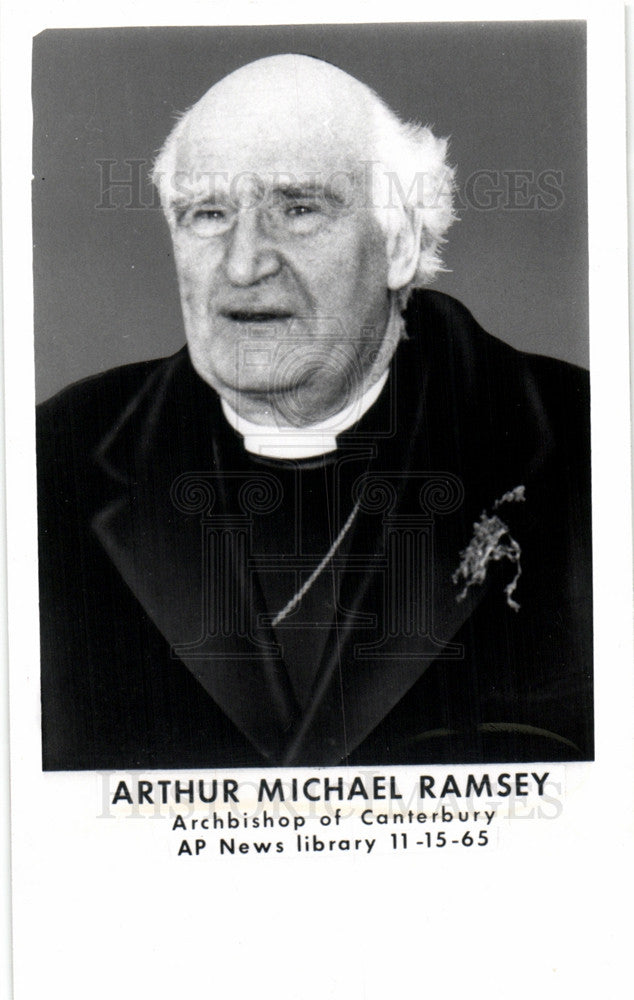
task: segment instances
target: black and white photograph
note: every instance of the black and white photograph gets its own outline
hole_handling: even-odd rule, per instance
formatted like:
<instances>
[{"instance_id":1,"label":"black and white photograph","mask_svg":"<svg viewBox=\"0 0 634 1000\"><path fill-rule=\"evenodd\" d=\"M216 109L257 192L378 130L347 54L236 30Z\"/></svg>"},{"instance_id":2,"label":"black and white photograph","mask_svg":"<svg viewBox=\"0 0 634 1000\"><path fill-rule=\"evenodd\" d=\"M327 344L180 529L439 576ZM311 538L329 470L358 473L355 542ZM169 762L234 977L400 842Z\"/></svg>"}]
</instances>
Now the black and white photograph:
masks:
<instances>
[{"instance_id":1,"label":"black and white photograph","mask_svg":"<svg viewBox=\"0 0 634 1000\"><path fill-rule=\"evenodd\" d=\"M309 26L270 28L79 30L43 32L34 42L35 358L38 382L38 480L43 763L44 769L301 766L587 760L593 757L590 400L588 375L585 24Z\"/></svg>"},{"instance_id":2,"label":"black and white photograph","mask_svg":"<svg viewBox=\"0 0 634 1000\"><path fill-rule=\"evenodd\" d=\"M397 0L388 9L354 0L293 8L280 0L130 0L98 8L78 0L28 5L6 0L0 12L1 152L9 779L4 811L10 821L3 991L19 1000L124 1000L255 996L264 1000L379 1000L399 996L485 999L495 990L522 1000L622 996L630 947L634 797L630 352L628 340L626 69L622 3L605 0L596 11L574 2L447 4L441 10Z\"/></svg>"}]
</instances>

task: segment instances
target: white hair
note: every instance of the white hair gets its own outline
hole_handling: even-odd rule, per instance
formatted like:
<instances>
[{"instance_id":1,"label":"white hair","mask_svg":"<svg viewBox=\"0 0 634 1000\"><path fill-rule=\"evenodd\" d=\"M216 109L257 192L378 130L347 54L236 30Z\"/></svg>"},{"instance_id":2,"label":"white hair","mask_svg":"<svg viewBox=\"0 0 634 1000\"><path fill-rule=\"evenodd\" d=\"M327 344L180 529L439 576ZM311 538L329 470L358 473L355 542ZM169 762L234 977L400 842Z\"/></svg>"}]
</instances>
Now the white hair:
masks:
<instances>
[{"instance_id":1,"label":"white hair","mask_svg":"<svg viewBox=\"0 0 634 1000\"><path fill-rule=\"evenodd\" d=\"M370 134L373 138L372 198L377 218L387 236L396 235L403 225L409 224L420 237L416 267L412 280L405 291L429 284L443 268L440 252L450 226L456 218L453 206L455 187L455 168L450 166L447 158L448 139L436 137L427 125L403 122L374 93L375 101Z\"/></svg>"},{"instance_id":2,"label":"white hair","mask_svg":"<svg viewBox=\"0 0 634 1000\"><path fill-rule=\"evenodd\" d=\"M420 234L416 267L411 282L397 294L403 307L411 289L429 284L443 268L440 252L448 229L456 217L452 208L455 189L455 170L447 161L448 140L436 137L427 125L402 122L371 88L366 88L370 102L367 127L370 157L362 165L367 183L364 187L365 197L369 196L379 223L388 239L395 236L407 225ZM150 178L158 190L162 207L170 226L174 224L178 185L177 159L179 146L188 125L189 117L196 104L180 116L157 155Z\"/></svg>"}]
</instances>

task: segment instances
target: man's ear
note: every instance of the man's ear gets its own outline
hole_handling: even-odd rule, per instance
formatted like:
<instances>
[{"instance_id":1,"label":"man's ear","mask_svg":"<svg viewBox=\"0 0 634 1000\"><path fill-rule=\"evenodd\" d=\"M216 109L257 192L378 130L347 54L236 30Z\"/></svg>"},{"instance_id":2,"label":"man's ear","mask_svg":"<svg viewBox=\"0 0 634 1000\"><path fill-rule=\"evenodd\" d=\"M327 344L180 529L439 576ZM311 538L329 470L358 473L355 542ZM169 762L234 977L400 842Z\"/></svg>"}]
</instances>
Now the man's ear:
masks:
<instances>
[{"instance_id":1,"label":"man's ear","mask_svg":"<svg viewBox=\"0 0 634 1000\"><path fill-rule=\"evenodd\" d=\"M423 222L422 213L406 210L401 217L401 225L388 234L387 246L388 266L388 288L392 291L397 291L409 284L412 280L417 268L421 247L421 242L423 235Z\"/></svg>"}]
</instances>

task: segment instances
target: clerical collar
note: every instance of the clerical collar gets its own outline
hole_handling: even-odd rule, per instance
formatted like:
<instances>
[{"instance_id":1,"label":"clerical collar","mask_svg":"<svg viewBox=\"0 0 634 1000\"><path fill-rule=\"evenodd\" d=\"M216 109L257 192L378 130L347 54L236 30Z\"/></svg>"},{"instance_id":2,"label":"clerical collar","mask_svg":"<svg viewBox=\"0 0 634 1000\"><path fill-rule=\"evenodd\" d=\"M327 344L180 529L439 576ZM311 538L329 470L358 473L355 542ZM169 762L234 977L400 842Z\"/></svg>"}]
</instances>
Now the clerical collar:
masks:
<instances>
[{"instance_id":1,"label":"clerical collar","mask_svg":"<svg viewBox=\"0 0 634 1000\"><path fill-rule=\"evenodd\" d=\"M389 373L389 368L377 382L359 398L334 415L323 421L303 427L291 427L263 425L253 423L241 417L222 399L222 408L225 416L230 425L244 438L244 448L257 456L280 459L297 459L317 457L336 450L337 446L337 436L355 424L370 408L377 400L387 380Z\"/></svg>"}]
</instances>

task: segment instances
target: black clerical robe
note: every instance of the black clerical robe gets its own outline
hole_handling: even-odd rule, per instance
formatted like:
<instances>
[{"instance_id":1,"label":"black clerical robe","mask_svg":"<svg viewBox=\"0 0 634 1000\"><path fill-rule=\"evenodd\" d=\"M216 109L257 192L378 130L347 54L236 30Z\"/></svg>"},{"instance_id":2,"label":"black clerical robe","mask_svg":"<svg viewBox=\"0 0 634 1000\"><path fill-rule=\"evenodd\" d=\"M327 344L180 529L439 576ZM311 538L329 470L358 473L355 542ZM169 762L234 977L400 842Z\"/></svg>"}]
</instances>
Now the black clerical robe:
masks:
<instances>
[{"instance_id":1,"label":"black clerical robe","mask_svg":"<svg viewBox=\"0 0 634 1000\"><path fill-rule=\"evenodd\" d=\"M289 463L255 459L225 420L216 393L193 371L186 348L167 359L118 368L73 386L39 408L38 446L43 761L45 769L268 766L590 759L592 755L592 647L588 385L585 372L551 359L523 354L485 333L458 302L438 292L415 293L406 312L407 339L398 347L385 390L361 421L338 437L337 452L318 461ZM454 576L479 525L491 530L503 523L477 582ZM351 515L352 523L331 559L287 618L273 626L276 615L312 574Z\"/></svg>"}]
</instances>

